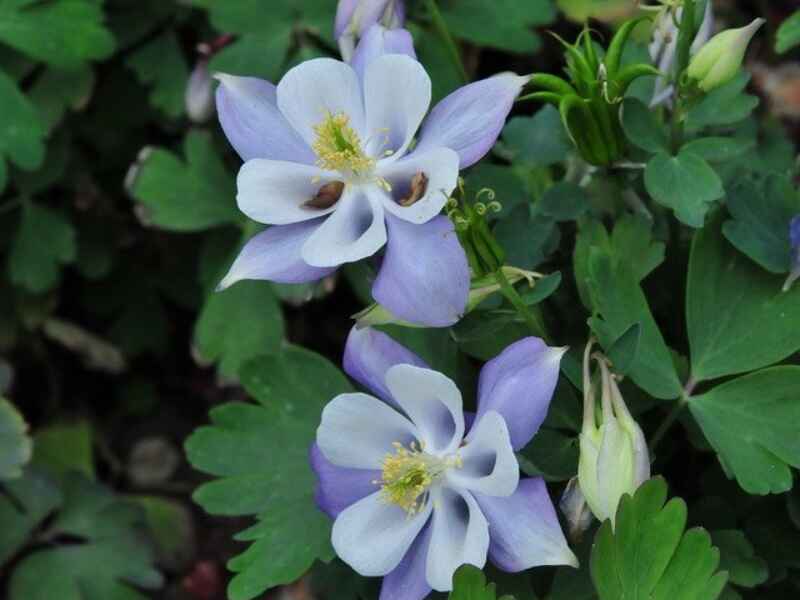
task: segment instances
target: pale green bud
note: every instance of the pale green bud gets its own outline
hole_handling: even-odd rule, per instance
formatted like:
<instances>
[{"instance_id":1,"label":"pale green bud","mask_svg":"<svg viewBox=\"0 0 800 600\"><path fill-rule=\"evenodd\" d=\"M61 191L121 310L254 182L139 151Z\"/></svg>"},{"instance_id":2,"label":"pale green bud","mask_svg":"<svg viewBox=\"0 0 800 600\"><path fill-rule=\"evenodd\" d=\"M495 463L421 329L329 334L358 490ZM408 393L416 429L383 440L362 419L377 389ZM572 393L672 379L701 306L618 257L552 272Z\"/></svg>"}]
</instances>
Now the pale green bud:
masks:
<instances>
[{"instance_id":1,"label":"pale green bud","mask_svg":"<svg viewBox=\"0 0 800 600\"><path fill-rule=\"evenodd\" d=\"M709 40L691 60L687 72L689 77L697 81L700 88L707 92L723 85L735 77L741 67L748 44L752 38L766 20L758 18L745 27L723 31Z\"/></svg>"},{"instance_id":2,"label":"pale green bud","mask_svg":"<svg viewBox=\"0 0 800 600\"><path fill-rule=\"evenodd\" d=\"M611 374L607 359L600 355L590 356L591 342L587 346L584 358L584 410L583 427L580 436L580 453L578 471L578 481L585 500L595 517L602 521L610 519L613 525L618 505L622 496L627 493L632 495L639 486L650 477L650 464L647 446L642 430L630 414L619 390L615 377ZM596 386L592 380L589 365L592 357L600 367L601 414L596 416Z\"/></svg>"}]
</instances>

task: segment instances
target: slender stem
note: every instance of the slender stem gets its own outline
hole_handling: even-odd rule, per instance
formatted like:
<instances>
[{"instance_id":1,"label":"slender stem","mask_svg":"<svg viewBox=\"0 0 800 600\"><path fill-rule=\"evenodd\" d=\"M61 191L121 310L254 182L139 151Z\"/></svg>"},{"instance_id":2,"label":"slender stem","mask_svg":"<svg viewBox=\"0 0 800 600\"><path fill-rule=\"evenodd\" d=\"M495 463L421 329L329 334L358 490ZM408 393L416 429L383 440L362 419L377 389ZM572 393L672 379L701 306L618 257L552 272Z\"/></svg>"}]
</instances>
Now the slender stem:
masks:
<instances>
[{"instance_id":1,"label":"slender stem","mask_svg":"<svg viewBox=\"0 0 800 600\"><path fill-rule=\"evenodd\" d=\"M495 278L500 287L500 291L509 301L524 320L534 335L542 338L547 342L548 336L545 327L537 315L532 312L519 295L513 286L506 277L501 268L495 272Z\"/></svg>"},{"instance_id":2,"label":"slender stem","mask_svg":"<svg viewBox=\"0 0 800 600\"><path fill-rule=\"evenodd\" d=\"M683 144L684 136L684 112L681 99L681 76L688 67L691 56L691 47L696 33L694 0L685 0L681 20L674 74L675 96L675 104L673 108L671 128L671 142L673 153L677 154Z\"/></svg>"},{"instance_id":3,"label":"slender stem","mask_svg":"<svg viewBox=\"0 0 800 600\"><path fill-rule=\"evenodd\" d=\"M690 377L683 390L680 397L671 410L664 419L652 437L649 444L649 449L651 454L653 453L660 442L671 427L677 420L680 416L682 412L688 404L689 399L697 383L694 379Z\"/></svg>"},{"instance_id":4,"label":"slender stem","mask_svg":"<svg viewBox=\"0 0 800 600\"><path fill-rule=\"evenodd\" d=\"M425 4L430 14L435 31L447 48L451 61L457 69L464 83L468 82L469 78L463 63L460 52L437 6L436 0L425 0Z\"/></svg>"}]
</instances>

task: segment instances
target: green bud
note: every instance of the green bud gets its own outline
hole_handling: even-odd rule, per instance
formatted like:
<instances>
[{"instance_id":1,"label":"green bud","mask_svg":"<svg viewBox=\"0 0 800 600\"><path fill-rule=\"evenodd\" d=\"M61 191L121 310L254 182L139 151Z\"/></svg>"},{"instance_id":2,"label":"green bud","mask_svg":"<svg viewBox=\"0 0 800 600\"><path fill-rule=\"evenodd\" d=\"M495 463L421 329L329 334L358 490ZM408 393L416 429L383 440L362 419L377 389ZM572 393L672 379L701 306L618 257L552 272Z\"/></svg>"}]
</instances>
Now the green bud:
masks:
<instances>
[{"instance_id":1,"label":"green bud","mask_svg":"<svg viewBox=\"0 0 800 600\"><path fill-rule=\"evenodd\" d=\"M700 88L704 91L708 92L725 84L735 77L741 67L746 49L751 39L766 20L758 18L745 27L723 31L707 42L691 60L687 70L688 77L697 81Z\"/></svg>"},{"instance_id":2,"label":"green bud","mask_svg":"<svg viewBox=\"0 0 800 600\"><path fill-rule=\"evenodd\" d=\"M618 504L624 494L633 494L638 487L650 477L650 465L647 444L641 429L629 412L622 397L614 375L610 372L608 360L600 354L591 356L591 341L585 351L583 368L584 412L583 426L580 436L580 451L578 473L580 489L592 513L601 521L610 519L613 527ZM601 413L596 416L596 382L592 381L589 365L593 357L600 369Z\"/></svg>"}]
</instances>

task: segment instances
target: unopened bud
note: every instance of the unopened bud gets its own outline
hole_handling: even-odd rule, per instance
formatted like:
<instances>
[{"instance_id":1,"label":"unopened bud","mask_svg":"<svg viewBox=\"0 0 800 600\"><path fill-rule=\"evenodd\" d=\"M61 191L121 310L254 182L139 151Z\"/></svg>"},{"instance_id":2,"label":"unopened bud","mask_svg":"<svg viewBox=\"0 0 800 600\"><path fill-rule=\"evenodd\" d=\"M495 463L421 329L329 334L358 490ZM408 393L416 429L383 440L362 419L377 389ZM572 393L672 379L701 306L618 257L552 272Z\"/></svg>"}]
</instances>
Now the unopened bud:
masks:
<instances>
[{"instance_id":1,"label":"unopened bud","mask_svg":"<svg viewBox=\"0 0 800 600\"><path fill-rule=\"evenodd\" d=\"M214 94L211 75L208 68L207 60L204 58L198 61L189 78L185 93L185 105L187 114L192 121L199 124L205 122L213 115L214 109Z\"/></svg>"},{"instance_id":2,"label":"unopened bud","mask_svg":"<svg viewBox=\"0 0 800 600\"><path fill-rule=\"evenodd\" d=\"M578 471L578 479L581 490L591 511L600 521L611 520L613 526L618 505L623 494L633 494L638 487L650 477L650 465L647 445L642 431L627 409L614 376L610 371L607 359L601 355L591 355L591 341L585 351L583 367L584 407L583 427L580 436L580 451ZM600 369L600 381L593 382L590 371L590 363L593 357ZM596 415L596 389L599 382L601 411Z\"/></svg>"},{"instance_id":3,"label":"unopened bud","mask_svg":"<svg viewBox=\"0 0 800 600\"><path fill-rule=\"evenodd\" d=\"M343 59L349 62L357 40L373 25L379 24L389 29L394 29L402 27L405 21L405 9L404 0L339 0L335 22L335 36L339 44Z\"/></svg>"},{"instance_id":4,"label":"unopened bud","mask_svg":"<svg viewBox=\"0 0 800 600\"><path fill-rule=\"evenodd\" d=\"M689 77L697 81L700 88L707 92L719 87L733 79L741 67L748 44L752 38L766 20L758 18L745 27L723 31L715 36L699 50L697 54L692 58L687 71Z\"/></svg>"}]
</instances>

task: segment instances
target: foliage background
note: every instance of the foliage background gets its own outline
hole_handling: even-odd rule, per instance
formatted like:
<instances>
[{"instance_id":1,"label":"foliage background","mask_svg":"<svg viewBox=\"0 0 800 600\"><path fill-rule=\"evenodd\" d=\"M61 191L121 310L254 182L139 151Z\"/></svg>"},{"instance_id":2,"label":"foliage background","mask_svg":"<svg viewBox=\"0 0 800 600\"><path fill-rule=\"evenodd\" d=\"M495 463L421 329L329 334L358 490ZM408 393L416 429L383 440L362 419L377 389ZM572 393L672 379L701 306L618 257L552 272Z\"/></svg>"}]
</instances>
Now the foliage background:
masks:
<instances>
[{"instance_id":1,"label":"foliage background","mask_svg":"<svg viewBox=\"0 0 800 600\"><path fill-rule=\"evenodd\" d=\"M318 558L331 560L324 516L314 516L303 450L325 401L349 384L336 369L353 314L366 305L374 264L357 264L314 286L285 286L246 281L220 294L212 291L242 242L259 229L236 209L234 177L239 164L213 119L195 124L186 116L185 95L189 75L201 59L197 44L218 45L208 69L275 80L292 65L312 57L336 54L332 31L334 0L169 0L0 0L0 393L14 402L0 405L0 517L0 586L9 600L169 598L223 599L229 575L223 565L247 547L232 537L256 542L229 566L240 574L230 587L232 598L258 597L267 586L294 581ZM647 303L668 348L677 352L663 384L632 372L624 396L650 435L670 410L661 400L686 381L690 345L696 373L726 377L782 361L797 365L798 295L774 310L789 316L781 335L753 343L753 330L771 327L768 313L733 314L728 337L741 343L745 366L698 364L697 328L716 324L713 314L683 315L692 231L658 205L653 228L620 205L619 179L606 179L584 188L560 181L574 168L570 144L554 111L527 102L517 107L492 155L465 174L469 190L492 187L503 205L494 228L513 266L561 273L559 287L541 306L552 335L578 352L586 336L586 318L599 315L617 338ZM763 288L766 298L781 284L780 250L747 237L756 228L746 200L758 195L775 212L797 209L796 174L798 99L797 49L779 55L773 48L775 30L795 6L785 2L716 2L719 19L736 27L761 14L768 19L767 31L750 51L753 82L742 79L695 118L695 125L733 136L732 160L714 166L727 194L728 211L711 216L697 244L739 265L741 273L703 306L721 306L743 285ZM701 384L701 398L660 443L654 468L688 504L688 523L709 529L731 579L723 598L791 598L800 592L800 494L791 485L790 460L734 468L740 483L727 479L713 450L739 445L735 419L714 438L697 425L724 423L731 413ZM589 12L603 17L599 32L631 8L627 1L442 0L442 9L473 80L502 70L559 72L563 53L546 28L573 40ZM393 334L470 391L478 364L527 331L495 301L449 331L393 329ZM575 469L580 408L576 391L565 376L546 427L524 454L523 470L546 475L555 499ZM489 572L501 591L554 600L592 598L586 534L580 571L546 569L513 578ZM411 3L411 25L420 58L431 74L437 99L461 83L421 3ZM295 597L348 598L374 594L374 582L361 582L334 560L290 590ZM785 432L766 428L754 435L760 449L781 435L796 437L796 420ZM762 258L757 264L722 241L720 219L730 240ZM756 364L747 358L761 345L777 352ZM740 401L745 406L776 382L771 379ZM24 441L16 410L31 428L33 444ZM591 248L602 248L609 264L588 259ZM784 371L789 390L797 391L797 373ZM22 479L9 476L32 454ZM194 491L209 478L199 470L223 478ZM633 139L645 150L659 140ZM755 189L737 187L748 176Z\"/></svg>"}]
</instances>

